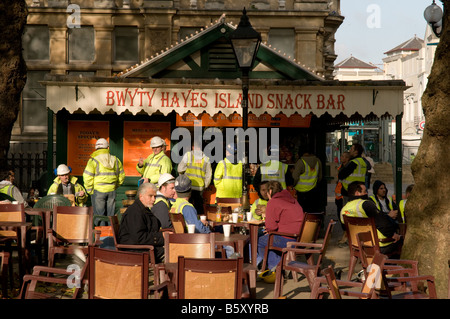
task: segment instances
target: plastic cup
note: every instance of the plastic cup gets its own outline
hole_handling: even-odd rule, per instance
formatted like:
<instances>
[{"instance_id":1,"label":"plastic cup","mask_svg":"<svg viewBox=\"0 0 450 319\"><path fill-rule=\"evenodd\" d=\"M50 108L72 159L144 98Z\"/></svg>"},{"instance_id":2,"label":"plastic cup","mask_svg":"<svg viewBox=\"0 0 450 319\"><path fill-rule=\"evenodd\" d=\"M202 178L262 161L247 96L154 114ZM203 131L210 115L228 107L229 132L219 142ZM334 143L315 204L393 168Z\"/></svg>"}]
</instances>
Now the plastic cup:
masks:
<instances>
[{"instance_id":1,"label":"plastic cup","mask_svg":"<svg viewBox=\"0 0 450 319\"><path fill-rule=\"evenodd\" d=\"M252 212L248 212L246 213L247 221L251 221L253 218L253 216Z\"/></svg>"},{"instance_id":2,"label":"plastic cup","mask_svg":"<svg viewBox=\"0 0 450 319\"><path fill-rule=\"evenodd\" d=\"M224 236L227 237L231 236L230 235L231 229L231 225L229 224L224 224L223 227Z\"/></svg>"},{"instance_id":3,"label":"plastic cup","mask_svg":"<svg viewBox=\"0 0 450 319\"><path fill-rule=\"evenodd\" d=\"M237 213L232 213L232 221L233 223L237 223L238 222L239 214Z\"/></svg>"},{"instance_id":4,"label":"plastic cup","mask_svg":"<svg viewBox=\"0 0 450 319\"><path fill-rule=\"evenodd\" d=\"M189 224L187 225L188 231L188 233L192 233L191 234L195 233L195 224Z\"/></svg>"}]
</instances>

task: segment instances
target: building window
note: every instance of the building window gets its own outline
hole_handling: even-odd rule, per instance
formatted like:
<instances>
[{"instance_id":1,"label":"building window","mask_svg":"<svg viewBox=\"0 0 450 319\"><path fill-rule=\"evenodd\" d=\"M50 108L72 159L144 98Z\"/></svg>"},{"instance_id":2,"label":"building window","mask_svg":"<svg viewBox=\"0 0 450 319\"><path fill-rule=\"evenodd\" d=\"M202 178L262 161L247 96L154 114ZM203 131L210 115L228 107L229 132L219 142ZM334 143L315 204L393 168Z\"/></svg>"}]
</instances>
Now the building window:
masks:
<instances>
[{"instance_id":1,"label":"building window","mask_svg":"<svg viewBox=\"0 0 450 319\"><path fill-rule=\"evenodd\" d=\"M93 27L88 27L84 26L80 28L72 28L68 29L68 55L69 63L75 61L94 61L95 57L95 36Z\"/></svg>"},{"instance_id":2,"label":"building window","mask_svg":"<svg viewBox=\"0 0 450 319\"><path fill-rule=\"evenodd\" d=\"M139 60L138 45L138 27L115 27L114 32L114 61L118 62L119 61L136 62Z\"/></svg>"},{"instance_id":3,"label":"building window","mask_svg":"<svg viewBox=\"0 0 450 319\"><path fill-rule=\"evenodd\" d=\"M281 53L286 53L286 57L287 56L295 57L295 34L294 29L281 28L277 29L270 29L268 39L268 43L273 47L271 48L276 48L276 51L281 51Z\"/></svg>"},{"instance_id":4,"label":"building window","mask_svg":"<svg viewBox=\"0 0 450 319\"><path fill-rule=\"evenodd\" d=\"M26 61L31 60L49 61L49 30L47 26L41 26L27 25L24 34L22 38L23 52L23 56Z\"/></svg>"},{"instance_id":5,"label":"building window","mask_svg":"<svg viewBox=\"0 0 450 319\"><path fill-rule=\"evenodd\" d=\"M47 130L47 121L46 98L46 90L44 86L38 82L43 80L48 71L28 71L26 84L22 93L22 127L23 133L45 133Z\"/></svg>"}]
</instances>

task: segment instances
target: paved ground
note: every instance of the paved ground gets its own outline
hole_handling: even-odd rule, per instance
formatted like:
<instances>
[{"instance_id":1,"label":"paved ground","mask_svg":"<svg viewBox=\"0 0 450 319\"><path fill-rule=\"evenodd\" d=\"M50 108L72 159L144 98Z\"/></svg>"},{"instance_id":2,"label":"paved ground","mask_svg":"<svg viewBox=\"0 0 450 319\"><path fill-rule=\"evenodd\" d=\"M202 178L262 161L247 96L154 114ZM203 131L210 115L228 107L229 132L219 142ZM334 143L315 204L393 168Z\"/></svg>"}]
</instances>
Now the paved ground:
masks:
<instances>
[{"instance_id":1,"label":"paved ground","mask_svg":"<svg viewBox=\"0 0 450 319\"><path fill-rule=\"evenodd\" d=\"M331 264L335 270L342 270L342 279L346 279L348 270L349 258L350 255L348 246L340 248L337 243L341 239L343 232L338 222L334 227L330 243L323 264L326 267ZM310 289L305 277L300 274L298 283L291 279L286 279L283 286L283 296L289 299L309 299L310 295ZM328 195L329 193L327 210L323 229L318 242L323 241L323 234L330 219L337 219L336 207L334 203L334 197L331 196L334 194L334 185L329 185ZM257 299L269 299L273 298L273 284L268 284L261 280L257 281ZM67 258L57 260L57 267L63 267L75 263L82 266L83 262L79 257L65 257ZM52 293L58 298L68 298L70 291L63 287L62 289L49 289L48 291ZM394 185L388 185L387 186L391 195L394 189ZM17 296L19 292L17 289L8 297ZM360 265L356 265L356 272L360 270ZM18 287L18 278L16 275L16 289ZM82 298L88 298L85 293Z\"/></svg>"}]
</instances>

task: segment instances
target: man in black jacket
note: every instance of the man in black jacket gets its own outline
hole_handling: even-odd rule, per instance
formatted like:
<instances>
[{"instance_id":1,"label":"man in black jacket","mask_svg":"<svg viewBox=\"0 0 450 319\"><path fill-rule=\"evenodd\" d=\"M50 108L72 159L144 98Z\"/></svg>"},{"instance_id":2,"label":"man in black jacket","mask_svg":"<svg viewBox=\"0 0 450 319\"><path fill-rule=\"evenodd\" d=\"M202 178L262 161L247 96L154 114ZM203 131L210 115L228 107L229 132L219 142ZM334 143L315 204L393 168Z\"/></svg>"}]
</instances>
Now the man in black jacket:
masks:
<instances>
[{"instance_id":1,"label":"man in black jacket","mask_svg":"<svg viewBox=\"0 0 450 319\"><path fill-rule=\"evenodd\" d=\"M151 183L142 183L138 189L135 202L127 208L121 220L119 232L119 244L142 245L153 245L154 249L156 262L161 262L164 255L164 240L162 232L159 231L160 227L160 223L150 210L154 203L157 190L156 186Z\"/></svg>"}]
</instances>

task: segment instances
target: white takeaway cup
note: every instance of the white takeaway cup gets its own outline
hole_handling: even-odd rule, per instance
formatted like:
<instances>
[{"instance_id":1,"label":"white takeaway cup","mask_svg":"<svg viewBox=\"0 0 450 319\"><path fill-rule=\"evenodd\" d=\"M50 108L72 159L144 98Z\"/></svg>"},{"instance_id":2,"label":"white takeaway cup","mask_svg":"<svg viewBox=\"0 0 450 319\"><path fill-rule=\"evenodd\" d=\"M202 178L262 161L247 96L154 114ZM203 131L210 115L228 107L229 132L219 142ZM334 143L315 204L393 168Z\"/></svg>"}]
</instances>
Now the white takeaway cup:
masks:
<instances>
[{"instance_id":1,"label":"white takeaway cup","mask_svg":"<svg viewBox=\"0 0 450 319\"><path fill-rule=\"evenodd\" d=\"M251 221L253 218L253 216L252 212L248 212L246 213L247 221Z\"/></svg>"},{"instance_id":2,"label":"white takeaway cup","mask_svg":"<svg viewBox=\"0 0 450 319\"><path fill-rule=\"evenodd\" d=\"M229 224L224 224L223 227L224 236L227 237L231 236L230 235L231 229L231 225Z\"/></svg>"},{"instance_id":3,"label":"white takeaway cup","mask_svg":"<svg viewBox=\"0 0 450 319\"><path fill-rule=\"evenodd\" d=\"M195 233L195 224L189 224L187 225L188 229L188 233L192 233L191 234Z\"/></svg>"},{"instance_id":4,"label":"white takeaway cup","mask_svg":"<svg viewBox=\"0 0 450 319\"><path fill-rule=\"evenodd\" d=\"M200 218L201 221L206 221L206 215L201 215Z\"/></svg>"},{"instance_id":5,"label":"white takeaway cup","mask_svg":"<svg viewBox=\"0 0 450 319\"><path fill-rule=\"evenodd\" d=\"M239 215L238 213L234 213L233 211L232 216L232 221L233 223L237 223L238 221Z\"/></svg>"}]
</instances>

